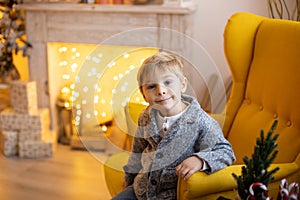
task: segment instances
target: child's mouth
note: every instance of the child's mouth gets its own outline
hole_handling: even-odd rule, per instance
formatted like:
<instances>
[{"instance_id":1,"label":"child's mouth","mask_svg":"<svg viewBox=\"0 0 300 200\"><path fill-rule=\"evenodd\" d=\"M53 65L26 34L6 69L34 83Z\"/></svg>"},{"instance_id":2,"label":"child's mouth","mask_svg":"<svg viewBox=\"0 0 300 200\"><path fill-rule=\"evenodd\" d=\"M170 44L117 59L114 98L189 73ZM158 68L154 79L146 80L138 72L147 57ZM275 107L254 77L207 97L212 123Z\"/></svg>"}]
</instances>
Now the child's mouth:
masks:
<instances>
[{"instance_id":1,"label":"child's mouth","mask_svg":"<svg viewBox=\"0 0 300 200\"><path fill-rule=\"evenodd\" d=\"M167 98L156 100L156 103L163 103L169 100L170 99L172 98L170 97L168 98Z\"/></svg>"}]
</instances>

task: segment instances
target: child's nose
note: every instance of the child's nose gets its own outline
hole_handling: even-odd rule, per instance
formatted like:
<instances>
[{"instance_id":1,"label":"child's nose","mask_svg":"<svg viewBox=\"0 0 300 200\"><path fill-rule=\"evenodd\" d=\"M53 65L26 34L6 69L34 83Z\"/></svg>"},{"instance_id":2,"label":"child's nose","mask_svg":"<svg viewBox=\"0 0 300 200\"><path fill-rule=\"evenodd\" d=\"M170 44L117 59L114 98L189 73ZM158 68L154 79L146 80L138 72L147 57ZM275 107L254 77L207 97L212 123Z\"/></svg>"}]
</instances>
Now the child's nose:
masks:
<instances>
[{"instance_id":1,"label":"child's nose","mask_svg":"<svg viewBox=\"0 0 300 200\"><path fill-rule=\"evenodd\" d=\"M157 93L158 95L162 95L166 94L166 88L164 86L160 85L158 85L157 88Z\"/></svg>"}]
</instances>

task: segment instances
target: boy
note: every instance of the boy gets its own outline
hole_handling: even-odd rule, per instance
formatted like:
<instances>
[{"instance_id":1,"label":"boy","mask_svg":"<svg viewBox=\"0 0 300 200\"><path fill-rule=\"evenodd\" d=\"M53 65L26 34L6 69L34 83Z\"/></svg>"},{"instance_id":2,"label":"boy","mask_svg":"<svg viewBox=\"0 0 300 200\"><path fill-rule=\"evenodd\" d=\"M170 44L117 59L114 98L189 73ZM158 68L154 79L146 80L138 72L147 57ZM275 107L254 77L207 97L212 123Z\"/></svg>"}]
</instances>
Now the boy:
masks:
<instances>
[{"instance_id":1,"label":"boy","mask_svg":"<svg viewBox=\"0 0 300 200\"><path fill-rule=\"evenodd\" d=\"M176 199L176 192L178 176L186 180L193 174L198 171L202 171L208 174L221 169L231 164L236 160L230 144L224 137L220 127L217 122L204 112L195 98L184 94L187 87L187 80L183 74L183 66L179 58L174 55L164 52L159 52L144 61L137 75L140 90L149 105L140 115L138 127L135 136L133 144L132 152L128 161L124 168L125 173L124 190L112 199L124 199Z\"/></svg>"}]
</instances>

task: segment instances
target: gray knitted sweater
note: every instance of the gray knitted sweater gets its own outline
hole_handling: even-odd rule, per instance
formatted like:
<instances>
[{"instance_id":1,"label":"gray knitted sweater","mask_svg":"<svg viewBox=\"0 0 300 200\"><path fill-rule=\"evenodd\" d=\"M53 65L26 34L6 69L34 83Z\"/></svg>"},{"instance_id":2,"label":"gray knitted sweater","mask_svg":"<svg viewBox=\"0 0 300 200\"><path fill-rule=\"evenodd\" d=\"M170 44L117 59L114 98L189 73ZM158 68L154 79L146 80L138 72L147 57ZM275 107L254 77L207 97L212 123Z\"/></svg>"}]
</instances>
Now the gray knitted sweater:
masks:
<instances>
[{"instance_id":1,"label":"gray knitted sweater","mask_svg":"<svg viewBox=\"0 0 300 200\"><path fill-rule=\"evenodd\" d=\"M129 158L128 162L124 167L125 175L125 179L128 183L133 184L135 193L138 199L146 200L155 199L176 199L177 176L174 168L189 156L196 155L207 162L209 169L204 172L209 174L230 165L236 160L230 144L224 137L218 123L206 113L202 109L195 98L187 95L182 95L182 100L190 103L188 109L182 115L168 130L167 134L163 138L162 130L158 129L156 116L158 111L149 107L139 116L139 125L136 132L133 144L133 148Z\"/></svg>"}]
</instances>

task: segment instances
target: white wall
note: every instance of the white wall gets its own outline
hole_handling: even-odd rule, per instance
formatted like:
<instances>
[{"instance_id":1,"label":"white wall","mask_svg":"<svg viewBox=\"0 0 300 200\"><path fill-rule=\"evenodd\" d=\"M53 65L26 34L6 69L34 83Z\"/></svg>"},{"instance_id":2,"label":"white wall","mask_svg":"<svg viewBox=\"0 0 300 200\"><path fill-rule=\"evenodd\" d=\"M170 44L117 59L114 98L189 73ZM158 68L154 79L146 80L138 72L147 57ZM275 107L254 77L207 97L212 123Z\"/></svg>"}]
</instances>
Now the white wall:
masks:
<instances>
[{"instance_id":1,"label":"white wall","mask_svg":"<svg viewBox=\"0 0 300 200\"><path fill-rule=\"evenodd\" d=\"M267 0L194 0L198 6L197 10L195 14L194 35L194 39L200 43L207 51L216 64L220 71L224 79L225 83L230 79L230 74L224 54L223 47L223 32L228 19L231 15L237 12L245 11L264 16L268 16Z\"/></svg>"}]
</instances>

